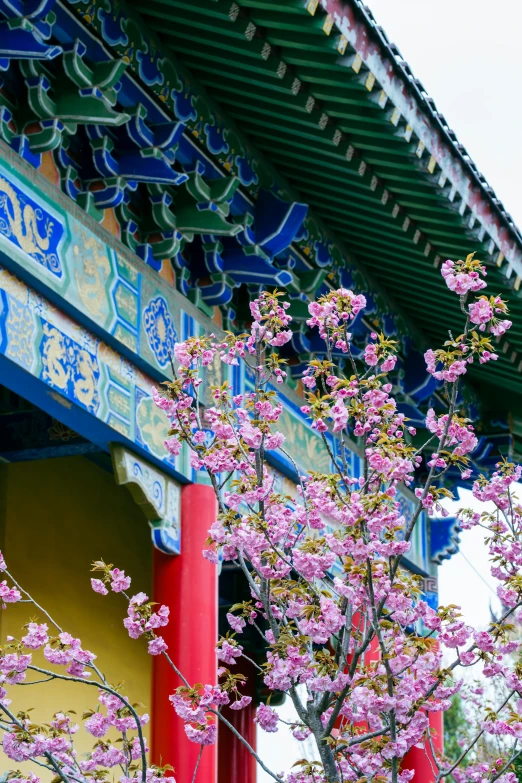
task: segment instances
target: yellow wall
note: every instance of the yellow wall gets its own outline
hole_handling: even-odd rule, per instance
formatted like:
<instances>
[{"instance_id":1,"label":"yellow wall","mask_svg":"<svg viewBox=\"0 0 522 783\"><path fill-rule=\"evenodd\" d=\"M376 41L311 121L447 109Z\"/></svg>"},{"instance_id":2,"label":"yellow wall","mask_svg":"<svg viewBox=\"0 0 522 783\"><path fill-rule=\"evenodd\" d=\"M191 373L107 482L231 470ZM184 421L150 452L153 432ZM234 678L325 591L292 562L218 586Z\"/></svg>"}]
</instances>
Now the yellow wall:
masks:
<instances>
[{"instance_id":1,"label":"yellow wall","mask_svg":"<svg viewBox=\"0 0 522 783\"><path fill-rule=\"evenodd\" d=\"M116 485L113 476L83 457L75 457L4 465L0 465L0 545L13 576L54 616L63 629L82 640L83 646L98 655L97 663L111 683L125 682L124 694L133 702L141 702L150 713L151 660L143 640L131 640L121 623L126 612L125 599L112 593L103 598L90 589L90 563L100 558L123 569L133 577L132 591L144 590L150 597L152 569L152 547L148 524L126 489ZM54 682L27 687L10 687L14 710L36 707L32 715L34 722L48 722L54 712L74 709L80 718L83 710L96 704L95 688ZM35 615L34 607L26 604L8 606L0 615L1 642L7 634L20 638L22 625ZM81 733L76 744L80 753L91 747L95 739ZM0 771L23 765L12 764L0 753Z\"/></svg>"}]
</instances>

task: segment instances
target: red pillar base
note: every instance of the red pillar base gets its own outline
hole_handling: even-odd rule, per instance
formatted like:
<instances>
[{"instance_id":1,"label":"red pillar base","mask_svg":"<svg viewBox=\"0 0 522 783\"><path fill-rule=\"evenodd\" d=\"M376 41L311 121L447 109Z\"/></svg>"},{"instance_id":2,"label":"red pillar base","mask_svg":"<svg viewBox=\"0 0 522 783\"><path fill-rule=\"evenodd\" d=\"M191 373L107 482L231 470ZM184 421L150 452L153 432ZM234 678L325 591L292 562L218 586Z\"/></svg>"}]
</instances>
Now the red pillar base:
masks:
<instances>
[{"instance_id":1,"label":"red pillar base","mask_svg":"<svg viewBox=\"0 0 522 783\"><path fill-rule=\"evenodd\" d=\"M256 760L248 750L222 722L218 727L218 783L256 783ZM223 708L223 715L246 740L255 751L256 747L256 726L254 719L256 712L254 701L256 672L253 666L241 658L238 662L240 672L248 678L246 685L240 689L241 694L253 696L253 700L249 706L239 711L234 711L227 708Z\"/></svg>"},{"instance_id":2,"label":"red pillar base","mask_svg":"<svg viewBox=\"0 0 522 783\"><path fill-rule=\"evenodd\" d=\"M181 556L170 556L154 550L153 600L170 606L170 623L160 631L168 646L169 655L190 684L201 683L215 684L217 680L217 664L214 649L217 641L218 595L216 566L204 559L202 555L209 529L216 517L216 504L214 492L210 486L193 484L183 488L181 498ZM177 783L191 783L200 747L189 741L185 734L183 721L177 716L168 698L182 683L162 655L153 658L152 713L152 738L151 759L157 765L172 764ZM204 748L198 772L198 780L210 783L217 782L217 749L215 745Z\"/></svg>"},{"instance_id":3,"label":"red pillar base","mask_svg":"<svg viewBox=\"0 0 522 783\"><path fill-rule=\"evenodd\" d=\"M414 747L407 753L402 762L401 769L415 771L414 783L433 783L437 776L437 770L429 742L426 739L421 748ZM436 752L442 753L444 745L443 720L443 712L429 713L429 722L431 733L432 744Z\"/></svg>"}]
</instances>

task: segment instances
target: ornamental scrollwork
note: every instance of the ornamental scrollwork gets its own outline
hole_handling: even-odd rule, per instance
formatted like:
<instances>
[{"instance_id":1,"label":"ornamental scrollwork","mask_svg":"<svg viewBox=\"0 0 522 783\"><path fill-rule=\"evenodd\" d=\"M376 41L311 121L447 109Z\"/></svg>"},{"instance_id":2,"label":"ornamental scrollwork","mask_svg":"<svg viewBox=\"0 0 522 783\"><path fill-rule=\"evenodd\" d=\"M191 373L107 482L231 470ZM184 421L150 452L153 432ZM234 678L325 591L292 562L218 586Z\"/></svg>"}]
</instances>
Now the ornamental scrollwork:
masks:
<instances>
[{"instance_id":1,"label":"ornamental scrollwork","mask_svg":"<svg viewBox=\"0 0 522 783\"><path fill-rule=\"evenodd\" d=\"M169 310L166 300L163 297L159 296L150 301L143 314L143 322L149 345L160 367L165 367L169 364L171 355L173 356L174 348L177 338L174 322Z\"/></svg>"}]
</instances>

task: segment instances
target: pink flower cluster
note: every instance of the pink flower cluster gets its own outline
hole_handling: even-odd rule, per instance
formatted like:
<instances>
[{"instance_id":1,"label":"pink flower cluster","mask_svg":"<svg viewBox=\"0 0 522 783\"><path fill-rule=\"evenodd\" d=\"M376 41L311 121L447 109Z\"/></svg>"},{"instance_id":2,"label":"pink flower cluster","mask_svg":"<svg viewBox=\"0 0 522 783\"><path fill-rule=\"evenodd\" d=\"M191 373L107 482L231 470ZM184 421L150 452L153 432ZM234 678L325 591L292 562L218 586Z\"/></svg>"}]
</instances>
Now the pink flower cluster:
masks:
<instances>
[{"instance_id":1,"label":"pink flower cluster","mask_svg":"<svg viewBox=\"0 0 522 783\"><path fill-rule=\"evenodd\" d=\"M318 327L321 337L328 339L332 335L341 344L336 346L346 352L347 348L345 341L346 334L343 330L344 326L362 311L366 305L366 298L361 294L355 294L349 289L341 288L310 304L308 309L311 317L307 322L308 327Z\"/></svg>"},{"instance_id":2,"label":"pink flower cluster","mask_svg":"<svg viewBox=\"0 0 522 783\"><path fill-rule=\"evenodd\" d=\"M448 383L454 383L467 372L467 367L477 357L480 364L498 360L498 355L493 349L490 336L480 337L480 333L486 332L498 338L505 334L512 324L510 320L500 317L507 313L507 306L500 296L488 297L483 295L478 297L468 306L469 322L463 335L453 342L446 343L447 348L436 350L428 349L424 355L428 372L439 380ZM486 273L484 266L470 254L465 261L454 262L447 260L442 266L442 274L449 288L460 296L462 308L468 292L477 292L487 285L482 278ZM478 332L474 330L478 325Z\"/></svg>"},{"instance_id":3,"label":"pink flower cluster","mask_svg":"<svg viewBox=\"0 0 522 783\"><path fill-rule=\"evenodd\" d=\"M440 439L445 435L444 448L452 448L453 454L459 456L463 456L472 452L476 449L478 442L473 426L456 415L453 416L449 426L447 414L437 416L432 408L429 408L426 420L426 427L428 431L435 435Z\"/></svg>"},{"instance_id":4,"label":"pink flower cluster","mask_svg":"<svg viewBox=\"0 0 522 783\"><path fill-rule=\"evenodd\" d=\"M131 707L127 699L106 688L99 691L99 701L105 714L100 709L89 711L83 716L85 728L96 740L93 750L79 762L73 739L80 726L73 722L69 714L60 712L54 715L48 726L39 726L20 713L13 730L5 732L2 740L4 753L14 762L34 761L44 766L51 761L53 770L60 770L65 778L86 781L92 778L103 780L108 768L119 767L127 768L142 757L142 748L139 736L129 736L129 732L141 732L141 727L147 724L149 717L145 714L135 718ZM104 738L110 729L121 734L120 744ZM28 780L35 783L38 779L28 775ZM147 773L147 780L152 779Z\"/></svg>"},{"instance_id":5,"label":"pink flower cluster","mask_svg":"<svg viewBox=\"0 0 522 783\"><path fill-rule=\"evenodd\" d=\"M371 332L371 339L377 342L369 342L366 347L364 353L364 360L366 364L372 367L376 367L381 362L380 372L387 373L394 369L397 361L397 357L393 352L394 342L385 339L383 335L379 337L375 332Z\"/></svg>"},{"instance_id":6,"label":"pink flower cluster","mask_svg":"<svg viewBox=\"0 0 522 783\"><path fill-rule=\"evenodd\" d=\"M279 717L276 710L262 703L261 703L257 709L256 716L254 719L257 724L265 731L269 733L274 733L278 731L279 727L278 728Z\"/></svg>"},{"instance_id":7,"label":"pink flower cluster","mask_svg":"<svg viewBox=\"0 0 522 783\"><path fill-rule=\"evenodd\" d=\"M121 699L114 695L105 691L100 691L98 700L105 709L105 713L100 710L91 713L85 720L84 725L87 731L98 740L104 737L112 726L119 733L133 731L137 731L138 726L134 717L125 704ZM139 717L139 725L144 727L149 721L149 715L145 713Z\"/></svg>"},{"instance_id":8,"label":"pink flower cluster","mask_svg":"<svg viewBox=\"0 0 522 783\"><path fill-rule=\"evenodd\" d=\"M475 292L480 290L486 287L486 282L480 278L481 275L485 276L486 272L485 267L478 262L474 261L473 254L464 261L454 262L450 260L445 261L442 265L441 270L442 275L449 289L462 297L470 291Z\"/></svg>"},{"instance_id":9,"label":"pink flower cluster","mask_svg":"<svg viewBox=\"0 0 522 783\"><path fill-rule=\"evenodd\" d=\"M94 591L104 596L108 594L108 590L105 584L109 584L112 591L118 593L124 592L129 589L131 582L131 578L125 575L125 572L117 568L110 569L107 566L104 580L93 578L91 580L91 586Z\"/></svg>"},{"instance_id":10,"label":"pink flower cluster","mask_svg":"<svg viewBox=\"0 0 522 783\"><path fill-rule=\"evenodd\" d=\"M147 602L149 597L144 593L138 593L130 599L127 611L127 616L124 620L123 623L129 634L132 639L136 639L144 635L149 639L148 646L148 652L152 655L158 655L164 652L168 649L166 643L162 637L155 634L156 630L167 625L169 621L170 609L163 604L157 611L153 611L153 604Z\"/></svg>"},{"instance_id":11,"label":"pink flower cluster","mask_svg":"<svg viewBox=\"0 0 522 783\"><path fill-rule=\"evenodd\" d=\"M476 301L469 305L469 314L471 323L478 325L480 331L485 331L487 326L492 334L499 337L506 333L513 324L510 320L497 318L497 316L507 312L507 308L501 297L490 297L480 296Z\"/></svg>"},{"instance_id":12,"label":"pink flower cluster","mask_svg":"<svg viewBox=\"0 0 522 783\"><path fill-rule=\"evenodd\" d=\"M68 632L61 632L57 637L46 642L43 652L46 659L53 664L63 666L67 666L66 672L73 676L81 678L86 678L90 676L90 672L84 669L92 664L96 657L92 652L82 649L81 640L73 637Z\"/></svg>"},{"instance_id":13,"label":"pink flower cluster","mask_svg":"<svg viewBox=\"0 0 522 783\"><path fill-rule=\"evenodd\" d=\"M21 594L17 588L8 586L6 580L3 580L0 584L0 599L3 605L3 608L5 608L5 604L18 602L21 598Z\"/></svg>"},{"instance_id":14,"label":"pink flower cluster","mask_svg":"<svg viewBox=\"0 0 522 783\"><path fill-rule=\"evenodd\" d=\"M177 692L169 698L177 714L184 722L185 733L190 741L204 746L214 744L217 738L217 727L214 716L209 710L229 704L230 699L227 693L218 686L204 685L202 692L195 689L179 688Z\"/></svg>"},{"instance_id":15,"label":"pink flower cluster","mask_svg":"<svg viewBox=\"0 0 522 783\"><path fill-rule=\"evenodd\" d=\"M252 624L265 640L266 655L261 676L267 689L285 692L297 708L300 722L292 728L295 736L323 742L325 731L338 777L351 782L361 779L411 781L412 772L400 769L400 761L414 746L426 743L430 712L446 711L463 684L457 677L458 667L481 667L482 678L501 678L522 697L522 686L507 659L519 645L498 631L475 631L464 622L456 606L433 608L420 598L416 579L400 563L410 550L415 524L427 512L441 511L445 491L439 481L450 467L467 479L478 440L473 427L453 403L444 411L428 410L426 421L430 454L411 440L418 435L400 409L384 376L397 366L397 345L383 334L373 332L361 358L353 351L349 326L365 307L365 298L345 288L330 291L310 306L307 326L323 339L326 349L309 362L302 375L305 398L301 411L309 416L331 468L298 477L298 488L290 497L265 459L270 450L288 448L281 431L282 406L271 387L284 361L276 350L290 339L290 317L278 294L265 293L251 305L253 323L247 335L227 335L220 343L203 336L186 341L175 355L182 363L164 395L154 392L154 399L171 421L171 453L177 453L183 442L190 449L192 466L211 475L221 509L211 528L205 556L212 562L233 562L249 582L250 598L226 614L231 629L216 645L222 684L181 688L170 698L190 740L204 744L215 741L215 712L225 705L240 711L252 701L240 691L245 644L239 637ZM522 589L517 579L522 563L522 524L510 494L521 470L503 466L489 479L478 479L473 490L479 500L492 501L509 519L462 514L463 524L489 526L494 571L503 605L517 611L522 605ZM472 361L486 362L496 358L489 340L509 327L501 299L480 297L468 307L469 321L461 337L425 354L428 371L445 384L456 384ZM258 365L247 370L254 389L238 395L227 384L209 389L212 403L202 407L198 394L202 368L212 354L228 364L254 356ZM446 262L441 271L448 287L462 297L484 288L484 267L470 255L464 262ZM412 486L425 457L433 482L414 489L414 512L404 510L404 485ZM263 703L257 708L256 723L267 732L278 731L278 713ZM288 775L288 783L325 782L321 767ZM357 439L362 470L354 475L350 439ZM440 679L443 655L455 654L455 666ZM354 742L354 725L371 734L372 742ZM393 740L388 734L392 719L396 728ZM451 398L459 400L455 386ZM506 737L510 732L495 726Z\"/></svg>"},{"instance_id":16,"label":"pink flower cluster","mask_svg":"<svg viewBox=\"0 0 522 783\"><path fill-rule=\"evenodd\" d=\"M439 356L432 349L428 349L424 355L427 371L437 379L452 383L456 382L458 378L467 372L466 360L455 358L454 356L446 358L441 369L436 369L439 365L440 353Z\"/></svg>"},{"instance_id":17,"label":"pink flower cluster","mask_svg":"<svg viewBox=\"0 0 522 783\"><path fill-rule=\"evenodd\" d=\"M7 685L14 685L23 682L26 678L26 672L28 667L32 661L32 655L15 652L5 652L0 657L0 682L2 686L0 690L0 699L6 704L5 698L7 693L3 686Z\"/></svg>"},{"instance_id":18,"label":"pink flower cluster","mask_svg":"<svg viewBox=\"0 0 522 783\"><path fill-rule=\"evenodd\" d=\"M39 649L48 643L48 628L47 624L40 624L33 622L31 622L26 625L27 633L21 640L26 647L30 649Z\"/></svg>"}]
</instances>

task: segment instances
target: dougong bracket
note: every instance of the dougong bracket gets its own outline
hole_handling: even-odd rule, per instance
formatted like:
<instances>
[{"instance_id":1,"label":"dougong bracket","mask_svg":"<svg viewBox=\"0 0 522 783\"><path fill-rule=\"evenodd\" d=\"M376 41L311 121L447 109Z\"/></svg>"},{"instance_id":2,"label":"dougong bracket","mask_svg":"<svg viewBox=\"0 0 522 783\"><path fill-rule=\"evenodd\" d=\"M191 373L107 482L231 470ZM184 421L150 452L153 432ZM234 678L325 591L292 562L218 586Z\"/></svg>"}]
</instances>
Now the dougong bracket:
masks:
<instances>
[{"instance_id":1,"label":"dougong bracket","mask_svg":"<svg viewBox=\"0 0 522 783\"><path fill-rule=\"evenodd\" d=\"M151 527L153 545L162 552L173 555L180 555L180 508L181 486L169 476L124 447L120 444L110 444L111 454L116 482L121 485L126 485L136 503L141 508Z\"/></svg>"}]
</instances>

